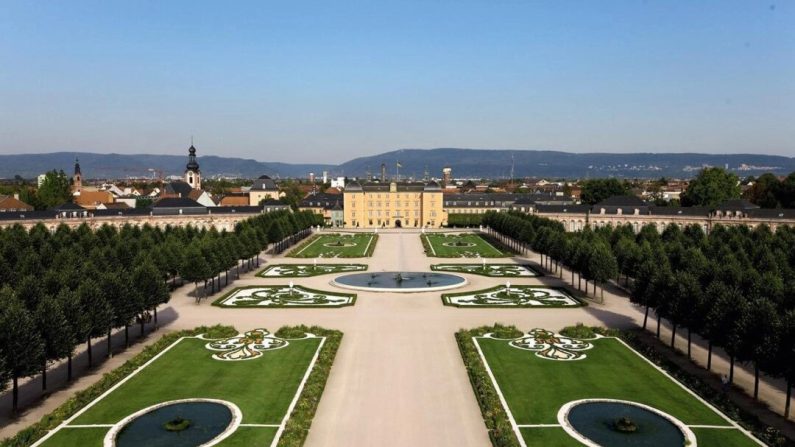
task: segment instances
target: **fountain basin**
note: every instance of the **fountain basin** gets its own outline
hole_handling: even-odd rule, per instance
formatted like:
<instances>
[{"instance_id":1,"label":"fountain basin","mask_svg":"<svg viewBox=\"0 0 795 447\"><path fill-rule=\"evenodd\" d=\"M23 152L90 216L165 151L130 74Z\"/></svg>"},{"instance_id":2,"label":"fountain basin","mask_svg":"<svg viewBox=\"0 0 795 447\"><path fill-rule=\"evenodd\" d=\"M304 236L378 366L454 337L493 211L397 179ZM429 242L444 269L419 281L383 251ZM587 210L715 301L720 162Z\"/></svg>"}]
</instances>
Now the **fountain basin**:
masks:
<instances>
[{"instance_id":1,"label":"fountain basin","mask_svg":"<svg viewBox=\"0 0 795 447\"><path fill-rule=\"evenodd\" d=\"M696 435L685 424L671 415L649 406L637 402L609 399L585 399L567 403L560 408L557 417L559 423L567 433L585 445L591 447L609 446L614 447L680 447L684 446L697 447ZM622 418L631 422L632 430L627 430L616 426L622 423Z\"/></svg>"},{"instance_id":2,"label":"fountain basin","mask_svg":"<svg viewBox=\"0 0 795 447\"><path fill-rule=\"evenodd\" d=\"M103 442L103 447L136 447L144 445L151 447L202 447L216 445L231 435L241 423L242 413L236 405L230 402L213 399L184 399L160 403L143 409L126 417L114 425L107 433ZM189 421L181 426L175 431L173 421Z\"/></svg>"},{"instance_id":3,"label":"fountain basin","mask_svg":"<svg viewBox=\"0 0 795 447\"><path fill-rule=\"evenodd\" d=\"M445 273L431 272L396 272L378 272L349 274L336 277L330 283L335 286L348 289L379 292L387 292L410 293L447 290L467 285L467 280L462 276Z\"/></svg>"}]
</instances>

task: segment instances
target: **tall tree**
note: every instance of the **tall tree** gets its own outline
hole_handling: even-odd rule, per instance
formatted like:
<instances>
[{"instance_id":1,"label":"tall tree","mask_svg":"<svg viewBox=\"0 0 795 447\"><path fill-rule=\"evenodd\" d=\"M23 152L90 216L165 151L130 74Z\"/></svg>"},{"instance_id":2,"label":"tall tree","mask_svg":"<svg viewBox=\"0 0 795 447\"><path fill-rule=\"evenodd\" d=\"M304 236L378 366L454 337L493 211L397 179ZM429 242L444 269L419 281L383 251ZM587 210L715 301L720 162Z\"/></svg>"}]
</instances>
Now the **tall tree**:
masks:
<instances>
[{"instance_id":1,"label":"tall tree","mask_svg":"<svg viewBox=\"0 0 795 447\"><path fill-rule=\"evenodd\" d=\"M44 347L43 342L33 317L9 286L4 286L0 291L0 344L0 349L2 353L3 363L12 379L12 411L16 413L18 409L18 379L37 373L42 364L44 356Z\"/></svg>"},{"instance_id":2,"label":"tall tree","mask_svg":"<svg viewBox=\"0 0 795 447\"><path fill-rule=\"evenodd\" d=\"M69 179L63 171L57 171L53 170L46 173L43 181L37 192L37 196L40 203L47 208L53 207L64 203L70 201L72 197Z\"/></svg>"},{"instance_id":3,"label":"tall tree","mask_svg":"<svg viewBox=\"0 0 795 447\"><path fill-rule=\"evenodd\" d=\"M580 182L581 190L581 200L585 203L592 205L613 196L627 195L630 191L630 186L628 182L612 178L606 179L591 179Z\"/></svg>"},{"instance_id":4,"label":"tall tree","mask_svg":"<svg viewBox=\"0 0 795 447\"><path fill-rule=\"evenodd\" d=\"M71 354L75 344L75 340L60 301L55 297L51 295L43 295L39 301L34 315L37 328L43 342L44 353L41 372L42 372L42 389L47 390L47 361L55 361L64 358Z\"/></svg>"},{"instance_id":5,"label":"tall tree","mask_svg":"<svg viewBox=\"0 0 795 447\"><path fill-rule=\"evenodd\" d=\"M736 175L718 167L703 169L695 179L691 180L686 190L682 195L682 204L685 206L702 206L714 208L726 200L731 199L739 198L741 193L739 184L739 180Z\"/></svg>"}]
</instances>

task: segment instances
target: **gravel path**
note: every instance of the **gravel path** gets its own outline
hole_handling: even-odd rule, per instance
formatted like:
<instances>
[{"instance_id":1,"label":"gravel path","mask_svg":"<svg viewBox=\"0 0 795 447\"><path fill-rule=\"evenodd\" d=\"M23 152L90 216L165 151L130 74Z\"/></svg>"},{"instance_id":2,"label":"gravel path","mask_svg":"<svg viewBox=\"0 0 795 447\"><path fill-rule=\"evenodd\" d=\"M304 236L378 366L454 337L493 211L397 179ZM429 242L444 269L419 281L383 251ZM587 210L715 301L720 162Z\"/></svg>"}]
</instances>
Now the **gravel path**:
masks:
<instances>
[{"instance_id":1,"label":"gravel path","mask_svg":"<svg viewBox=\"0 0 795 447\"><path fill-rule=\"evenodd\" d=\"M359 292L356 306L336 309L223 309L209 305L209 300L197 305L192 295L193 286L186 286L175 292L170 303L161 313L167 331L189 328L204 324L230 324L241 330L263 327L273 331L284 325L313 324L340 330L345 334L309 435L306 446L486 446L490 443L454 338L456 330L499 322L514 325L524 330L540 327L556 330L575 323L623 328L637 327L644 315L625 298L609 292L605 293L605 303L572 309L460 309L443 306L438 292L408 294ZM455 262L470 263L474 260L430 258L424 255L418 231L379 231L379 240L372 258L322 260L328 263L364 262L370 265L369 271L430 270L430 264ZM24 419L10 424L6 420L0 435L10 435L52 410L74 392L73 388L56 393L26 413ZM77 382L81 388L97 379L100 372L110 369L142 348L141 343ZM502 279L465 274L470 284L455 291L470 291L503 283ZM765 380L761 388L762 398L770 401L775 409L783 408L783 392ZM294 283L323 290L334 290L329 284L334 274L302 279L293 279ZM235 281L234 286L261 284L286 284L290 280L255 278L252 272ZM555 277L511 279L514 284L568 285ZM738 368L735 379L740 386L752 386L752 374ZM295 259L267 255L268 263L306 263L306 259ZM717 372L728 369L728 363L716 356L712 361ZM706 350L695 346L694 353L697 359L705 358ZM490 262L509 262L505 257ZM539 262L537 256L531 256L531 263ZM527 259L514 258L519 263Z\"/></svg>"}]
</instances>

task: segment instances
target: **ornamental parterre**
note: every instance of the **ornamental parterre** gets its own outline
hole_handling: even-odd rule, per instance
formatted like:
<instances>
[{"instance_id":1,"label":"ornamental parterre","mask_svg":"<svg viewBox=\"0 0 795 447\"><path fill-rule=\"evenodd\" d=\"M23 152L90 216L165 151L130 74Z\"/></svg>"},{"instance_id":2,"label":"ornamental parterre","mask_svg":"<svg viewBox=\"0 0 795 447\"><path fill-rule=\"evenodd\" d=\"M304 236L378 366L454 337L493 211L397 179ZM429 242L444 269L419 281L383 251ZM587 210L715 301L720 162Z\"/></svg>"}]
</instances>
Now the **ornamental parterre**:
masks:
<instances>
[{"instance_id":1,"label":"ornamental parterre","mask_svg":"<svg viewBox=\"0 0 795 447\"><path fill-rule=\"evenodd\" d=\"M265 278L290 277L308 277L334 273L352 272L359 271L367 271L367 265L361 264L275 264L267 267L257 274L257 276Z\"/></svg>"},{"instance_id":2,"label":"ornamental parterre","mask_svg":"<svg viewBox=\"0 0 795 447\"><path fill-rule=\"evenodd\" d=\"M239 334L225 339L212 341L204 346L211 351L222 351L212 355L214 359L227 361L248 360L259 357L263 351L282 348L288 345L287 341L273 336L265 329L254 329L243 334Z\"/></svg>"},{"instance_id":3,"label":"ornamental parterre","mask_svg":"<svg viewBox=\"0 0 795 447\"><path fill-rule=\"evenodd\" d=\"M460 307L578 307L583 305L581 301L571 295L563 289L557 288L538 286L510 285L510 287L502 286L473 292L442 295L443 304Z\"/></svg>"},{"instance_id":4,"label":"ornamental parterre","mask_svg":"<svg viewBox=\"0 0 795 447\"><path fill-rule=\"evenodd\" d=\"M326 292L310 289L300 286L274 285L276 286L253 286L237 288L217 300L213 304L222 307L340 307L355 304L356 295L352 294Z\"/></svg>"},{"instance_id":5,"label":"ornamental parterre","mask_svg":"<svg viewBox=\"0 0 795 447\"><path fill-rule=\"evenodd\" d=\"M440 271L466 273L492 277L537 277L542 275L528 265L520 264L487 264L442 264L432 265L431 269L435 271Z\"/></svg>"}]
</instances>

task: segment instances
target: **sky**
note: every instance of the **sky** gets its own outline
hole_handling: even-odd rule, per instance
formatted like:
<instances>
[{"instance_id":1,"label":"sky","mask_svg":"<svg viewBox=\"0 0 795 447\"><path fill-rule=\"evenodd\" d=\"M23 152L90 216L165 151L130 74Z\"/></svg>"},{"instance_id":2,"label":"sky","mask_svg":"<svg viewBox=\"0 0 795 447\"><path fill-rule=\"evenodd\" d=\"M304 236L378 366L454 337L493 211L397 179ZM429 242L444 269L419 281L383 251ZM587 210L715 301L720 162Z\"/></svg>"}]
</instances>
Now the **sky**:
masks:
<instances>
[{"instance_id":1,"label":"sky","mask_svg":"<svg viewBox=\"0 0 795 447\"><path fill-rule=\"evenodd\" d=\"M762 153L795 156L795 1L670 0L648 1L448 1L402 2L213 1L3 1L0 10L0 154L64 151L183 154L193 136L200 155L238 156L265 161L334 163L396 149L445 147L560 150L575 152L663 152Z\"/></svg>"}]
</instances>

